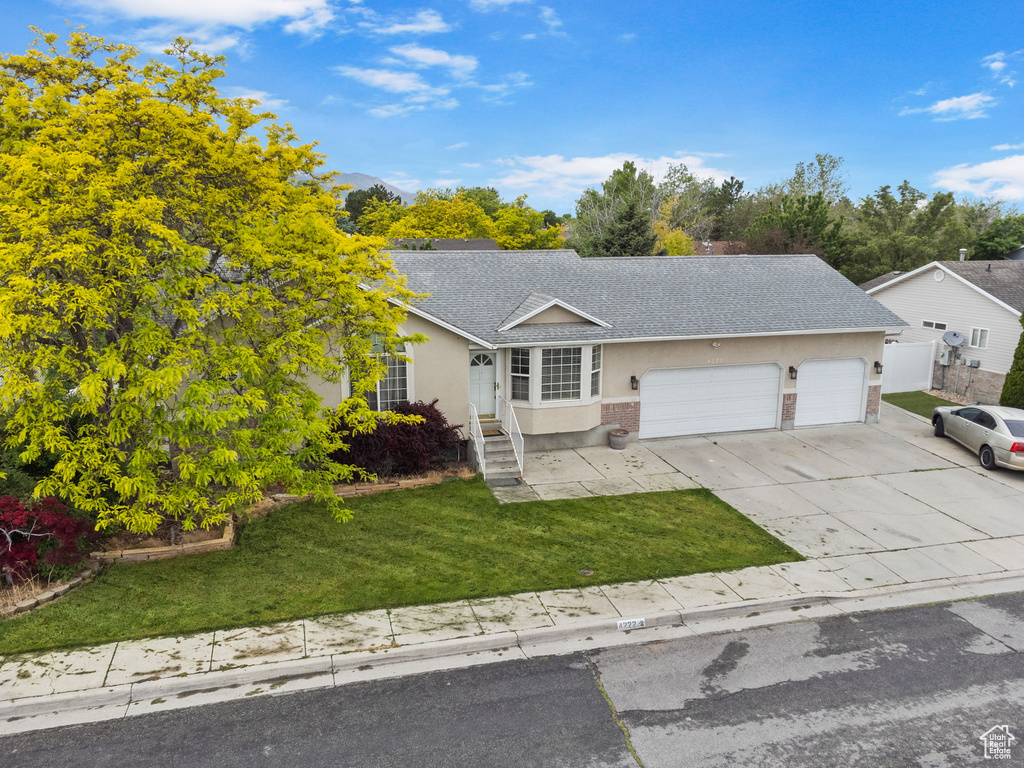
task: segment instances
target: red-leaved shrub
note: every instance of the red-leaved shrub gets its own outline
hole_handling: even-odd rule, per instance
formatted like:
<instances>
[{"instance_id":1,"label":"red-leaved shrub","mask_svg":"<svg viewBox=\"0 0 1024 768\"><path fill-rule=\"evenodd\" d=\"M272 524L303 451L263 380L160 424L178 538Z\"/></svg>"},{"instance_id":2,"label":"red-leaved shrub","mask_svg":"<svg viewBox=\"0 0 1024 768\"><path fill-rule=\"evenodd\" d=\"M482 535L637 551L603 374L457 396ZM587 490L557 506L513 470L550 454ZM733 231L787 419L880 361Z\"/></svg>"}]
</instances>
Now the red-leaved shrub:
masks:
<instances>
[{"instance_id":1,"label":"red-leaved shrub","mask_svg":"<svg viewBox=\"0 0 1024 768\"><path fill-rule=\"evenodd\" d=\"M419 415L424 419L421 423L391 424L380 422L372 433L348 434L351 426L343 425L348 450L334 452L332 459L344 464L353 464L381 477L420 474L440 462L444 454L457 446L460 440L459 425L450 425L442 412L436 408L437 398L428 404L420 401L399 403L391 410L402 415Z\"/></svg>"},{"instance_id":2,"label":"red-leaved shrub","mask_svg":"<svg viewBox=\"0 0 1024 768\"><path fill-rule=\"evenodd\" d=\"M26 503L14 496L1 496L0 501L0 574L8 582L27 580L39 571L40 557L46 565L71 565L83 561L87 550L84 546L92 539L92 526L88 521L71 515L63 504L54 497L47 497L33 504Z\"/></svg>"}]
</instances>

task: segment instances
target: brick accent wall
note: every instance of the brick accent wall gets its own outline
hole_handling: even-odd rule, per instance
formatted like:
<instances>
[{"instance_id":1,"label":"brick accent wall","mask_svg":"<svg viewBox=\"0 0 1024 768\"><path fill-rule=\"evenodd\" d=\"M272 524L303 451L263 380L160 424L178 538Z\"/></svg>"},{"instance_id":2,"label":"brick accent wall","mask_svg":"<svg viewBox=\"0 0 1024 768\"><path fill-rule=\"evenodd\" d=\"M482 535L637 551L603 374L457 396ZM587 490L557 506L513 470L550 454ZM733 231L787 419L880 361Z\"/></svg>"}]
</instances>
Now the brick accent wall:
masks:
<instances>
[{"instance_id":1,"label":"brick accent wall","mask_svg":"<svg viewBox=\"0 0 1024 768\"><path fill-rule=\"evenodd\" d=\"M782 415L781 420L783 429L792 428L795 418L797 398L797 393L793 392L783 393L782 408Z\"/></svg>"},{"instance_id":2,"label":"brick accent wall","mask_svg":"<svg viewBox=\"0 0 1024 768\"><path fill-rule=\"evenodd\" d=\"M951 365L946 368L945 383L945 390L958 394L985 404L998 404L1006 376L1002 374L982 369L971 369L966 366L956 365ZM942 373L943 367L936 362L934 366L933 379L933 387L937 389L942 388ZM957 375L959 371L959 381Z\"/></svg>"},{"instance_id":3,"label":"brick accent wall","mask_svg":"<svg viewBox=\"0 0 1024 768\"><path fill-rule=\"evenodd\" d=\"M601 424L617 424L622 428L634 432L639 432L640 414L640 401L636 400L627 402L603 402L601 408Z\"/></svg>"},{"instance_id":4,"label":"brick accent wall","mask_svg":"<svg viewBox=\"0 0 1024 768\"><path fill-rule=\"evenodd\" d=\"M881 398L881 385L870 385L868 389L868 393L866 411L866 416L872 416L876 417L879 415Z\"/></svg>"}]
</instances>

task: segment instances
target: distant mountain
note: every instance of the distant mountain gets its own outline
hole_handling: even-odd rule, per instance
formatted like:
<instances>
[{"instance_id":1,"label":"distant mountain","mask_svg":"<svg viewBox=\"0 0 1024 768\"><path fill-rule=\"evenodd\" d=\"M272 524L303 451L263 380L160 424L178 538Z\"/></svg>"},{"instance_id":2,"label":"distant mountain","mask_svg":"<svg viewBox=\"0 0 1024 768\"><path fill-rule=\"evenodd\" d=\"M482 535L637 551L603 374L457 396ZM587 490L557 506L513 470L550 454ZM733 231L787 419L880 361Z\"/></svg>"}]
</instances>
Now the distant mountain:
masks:
<instances>
[{"instance_id":1,"label":"distant mountain","mask_svg":"<svg viewBox=\"0 0 1024 768\"><path fill-rule=\"evenodd\" d=\"M403 203L407 205L411 204L413 200L414 194L403 190L392 185L377 177L361 173L340 173L336 178L336 183L344 185L352 185L353 189L347 191L362 190L368 189L378 184L383 186L392 193L401 197Z\"/></svg>"}]
</instances>

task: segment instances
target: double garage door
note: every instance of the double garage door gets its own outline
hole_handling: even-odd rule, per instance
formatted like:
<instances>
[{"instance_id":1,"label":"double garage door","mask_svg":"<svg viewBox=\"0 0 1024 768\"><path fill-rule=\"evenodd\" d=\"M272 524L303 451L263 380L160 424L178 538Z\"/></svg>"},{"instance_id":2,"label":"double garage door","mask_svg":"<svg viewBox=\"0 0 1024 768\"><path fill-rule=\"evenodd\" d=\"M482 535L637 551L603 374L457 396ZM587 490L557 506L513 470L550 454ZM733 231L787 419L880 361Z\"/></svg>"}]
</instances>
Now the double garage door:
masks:
<instances>
[{"instance_id":1,"label":"double garage door","mask_svg":"<svg viewBox=\"0 0 1024 768\"><path fill-rule=\"evenodd\" d=\"M694 434L770 429L778 427L781 402L782 370L777 364L748 365L651 370L643 376L640 386L641 413L639 438L643 439ZM861 359L806 361L799 369L796 425L825 424L861 420L863 410L864 363Z\"/></svg>"}]
</instances>

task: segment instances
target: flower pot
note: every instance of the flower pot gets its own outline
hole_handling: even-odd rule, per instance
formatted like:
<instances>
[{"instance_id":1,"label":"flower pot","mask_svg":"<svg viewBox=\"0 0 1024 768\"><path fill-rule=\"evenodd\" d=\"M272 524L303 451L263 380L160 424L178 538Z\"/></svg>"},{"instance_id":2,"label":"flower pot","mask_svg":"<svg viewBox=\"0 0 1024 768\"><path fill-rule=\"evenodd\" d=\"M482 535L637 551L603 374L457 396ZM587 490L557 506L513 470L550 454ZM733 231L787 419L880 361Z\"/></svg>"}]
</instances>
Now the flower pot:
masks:
<instances>
[{"instance_id":1,"label":"flower pot","mask_svg":"<svg viewBox=\"0 0 1024 768\"><path fill-rule=\"evenodd\" d=\"M613 429L608 432L609 442L609 446L613 449L618 450L622 450L626 447L629 433L628 430L622 429Z\"/></svg>"}]
</instances>

